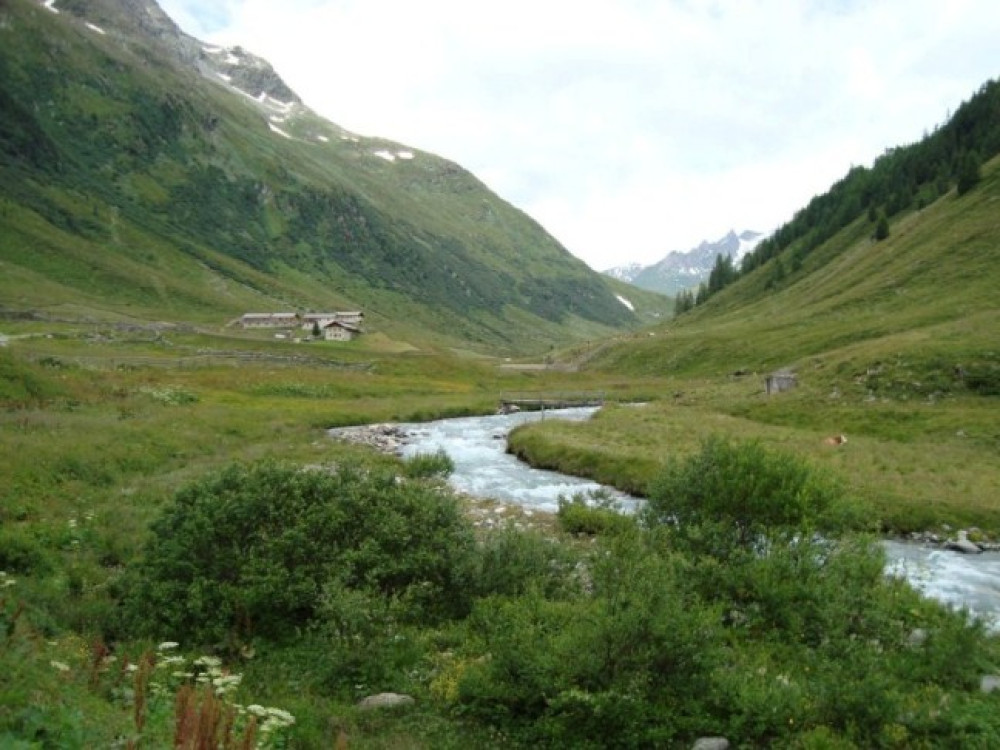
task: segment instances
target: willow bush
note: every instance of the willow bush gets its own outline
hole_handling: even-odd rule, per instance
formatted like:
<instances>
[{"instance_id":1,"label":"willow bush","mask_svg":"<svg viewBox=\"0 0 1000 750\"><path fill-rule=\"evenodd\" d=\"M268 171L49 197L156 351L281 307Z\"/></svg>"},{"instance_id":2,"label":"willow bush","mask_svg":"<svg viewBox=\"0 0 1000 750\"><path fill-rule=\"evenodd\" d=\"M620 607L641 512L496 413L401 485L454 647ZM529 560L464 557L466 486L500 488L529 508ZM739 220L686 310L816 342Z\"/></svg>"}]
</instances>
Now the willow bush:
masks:
<instances>
[{"instance_id":1,"label":"willow bush","mask_svg":"<svg viewBox=\"0 0 1000 750\"><path fill-rule=\"evenodd\" d=\"M474 536L453 495L437 485L401 479L383 468L364 471L344 467L332 472L266 463L248 466L236 465L181 490L152 527L150 540L129 581L125 607L138 631L200 644L238 643L254 637L287 638L314 622L320 607L330 608L331 591L354 591L403 600L410 618L420 620L459 615L469 608L467 581L474 567Z\"/></svg>"}]
</instances>

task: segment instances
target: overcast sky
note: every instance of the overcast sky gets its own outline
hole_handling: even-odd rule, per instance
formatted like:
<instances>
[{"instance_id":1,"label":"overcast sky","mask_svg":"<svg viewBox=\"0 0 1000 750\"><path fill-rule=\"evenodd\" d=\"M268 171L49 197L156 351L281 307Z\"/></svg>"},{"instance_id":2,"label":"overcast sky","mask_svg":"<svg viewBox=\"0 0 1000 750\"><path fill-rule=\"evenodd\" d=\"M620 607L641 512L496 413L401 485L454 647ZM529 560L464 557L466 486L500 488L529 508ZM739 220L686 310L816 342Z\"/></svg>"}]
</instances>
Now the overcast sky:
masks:
<instances>
[{"instance_id":1,"label":"overcast sky","mask_svg":"<svg viewBox=\"0 0 1000 750\"><path fill-rule=\"evenodd\" d=\"M857 164L868 165L887 148L913 142L940 123L987 80L1000 75L1000 1L977 0L551 0L159 0L162 7L188 33L215 44L240 45L267 59L309 106L337 124L359 134L384 137L452 159L472 171L497 193L534 217L572 252L598 270L632 261L650 264L672 250L685 250L735 229L773 230Z\"/></svg>"}]
</instances>

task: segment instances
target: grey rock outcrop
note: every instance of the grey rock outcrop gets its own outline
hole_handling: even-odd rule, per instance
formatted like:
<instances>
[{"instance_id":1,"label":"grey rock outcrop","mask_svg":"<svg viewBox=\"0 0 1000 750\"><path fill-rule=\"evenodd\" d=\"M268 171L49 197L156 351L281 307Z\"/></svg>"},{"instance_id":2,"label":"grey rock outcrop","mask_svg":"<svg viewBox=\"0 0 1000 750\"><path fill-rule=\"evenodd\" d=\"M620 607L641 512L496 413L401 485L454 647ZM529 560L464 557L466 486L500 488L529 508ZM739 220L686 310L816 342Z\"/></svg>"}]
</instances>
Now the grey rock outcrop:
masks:
<instances>
[{"instance_id":1,"label":"grey rock outcrop","mask_svg":"<svg viewBox=\"0 0 1000 750\"><path fill-rule=\"evenodd\" d=\"M703 737L696 740L691 750L729 750L730 744L726 738L720 737Z\"/></svg>"},{"instance_id":2,"label":"grey rock outcrop","mask_svg":"<svg viewBox=\"0 0 1000 750\"><path fill-rule=\"evenodd\" d=\"M955 540L949 540L946 544L947 549L965 554L979 554L983 551L979 545L969 540L965 530L960 530Z\"/></svg>"},{"instance_id":3,"label":"grey rock outcrop","mask_svg":"<svg viewBox=\"0 0 1000 750\"><path fill-rule=\"evenodd\" d=\"M392 709L412 705L415 703L415 699L408 695L389 692L364 697L357 705L359 710L366 711L384 709Z\"/></svg>"}]
</instances>

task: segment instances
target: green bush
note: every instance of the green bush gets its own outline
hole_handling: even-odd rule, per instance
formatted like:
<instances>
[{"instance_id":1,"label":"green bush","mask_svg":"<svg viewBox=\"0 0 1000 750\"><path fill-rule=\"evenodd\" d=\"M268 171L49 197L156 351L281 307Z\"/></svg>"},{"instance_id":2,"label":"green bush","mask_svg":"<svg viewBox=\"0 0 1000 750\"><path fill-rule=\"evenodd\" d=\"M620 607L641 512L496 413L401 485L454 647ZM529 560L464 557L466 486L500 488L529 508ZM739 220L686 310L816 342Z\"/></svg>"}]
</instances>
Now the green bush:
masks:
<instances>
[{"instance_id":1,"label":"green bush","mask_svg":"<svg viewBox=\"0 0 1000 750\"><path fill-rule=\"evenodd\" d=\"M817 529L833 531L845 523L856 524L861 522L845 511L845 503L836 484L815 473L808 464L794 455L768 451L756 442L737 444L713 436L703 443L700 452L682 462L674 459L652 484L640 518L649 526L667 526L674 530L678 542L696 551L727 557L733 550L748 548L774 538L801 538Z\"/></svg>"},{"instance_id":2,"label":"green bush","mask_svg":"<svg viewBox=\"0 0 1000 750\"><path fill-rule=\"evenodd\" d=\"M530 592L539 592L548 597L560 598L572 592L579 591L582 584L579 559L572 549L538 533L507 528L490 532L480 544L478 554L478 567L474 585L477 596L520 596Z\"/></svg>"},{"instance_id":3,"label":"green bush","mask_svg":"<svg viewBox=\"0 0 1000 750\"><path fill-rule=\"evenodd\" d=\"M557 515L560 526L567 533L593 536L601 534L612 534L626 530L635 523L633 517L623 515L607 498L593 498L597 502L588 502L588 498L578 493L570 499L559 497Z\"/></svg>"},{"instance_id":4,"label":"green bush","mask_svg":"<svg viewBox=\"0 0 1000 750\"><path fill-rule=\"evenodd\" d=\"M398 480L392 472L343 469L333 474L268 463L248 466L236 465L180 491L153 526L151 538L127 585L126 610L140 632L192 643L234 643L256 636L278 640L315 621L325 593L332 586L406 601L408 616L417 620L464 614L470 603L466 584L473 568L474 537L453 496L441 488L419 482Z\"/></svg>"},{"instance_id":5,"label":"green bush","mask_svg":"<svg viewBox=\"0 0 1000 750\"><path fill-rule=\"evenodd\" d=\"M419 453L405 460L405 475L411 478L447 478L454 470L454 462L444 450L440 450L433 454Z\"/></svg>"},{"instance_id":6,"label":"green bush","mask_svg":"<svg viewBox=\"0 0 1000 750\"><path fill-rule=\"evenodd\" d=\"M0 570L9 573L28 574L43 574L49 572L52 566L52 558L41 542L28 533L25 529L12 525L5 527L0 527Z\"/></svg>"},{"instance_id":7,"label":"green bush","mask_svg":"<svg viewBox=\"0 0 1000 750\"><path fill-rule=\"evenodd\" d=\"M588 566L591 582L590 591L568 599L551 600L534 591L518 598L495 597L479 602L470 620L471 642L481 644L486 656L468 659L459 679L457 699L464 714L495 725L530 746L561 747L662 747L706 725L710 694L711 675L719 657L719 612L696 601L686 583L686 572L676 557L651 554L637 534L614 536L612 544L595 555Z\"/></svg>"}]
</instances>

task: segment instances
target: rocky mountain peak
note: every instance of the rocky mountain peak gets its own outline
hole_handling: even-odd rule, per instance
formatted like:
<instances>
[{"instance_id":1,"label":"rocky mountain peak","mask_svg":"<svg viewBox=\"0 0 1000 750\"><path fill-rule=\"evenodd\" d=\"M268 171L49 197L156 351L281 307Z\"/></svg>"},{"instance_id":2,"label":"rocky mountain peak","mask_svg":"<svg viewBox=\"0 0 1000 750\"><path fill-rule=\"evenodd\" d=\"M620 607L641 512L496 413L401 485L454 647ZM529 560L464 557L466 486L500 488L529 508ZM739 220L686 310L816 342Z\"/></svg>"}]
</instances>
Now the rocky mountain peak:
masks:
<instances>
[{"instance_id":1,"label":"rocky mountain peak","mask_svg":"<svg viewBox=\"0 0 1000 750\"><path fill-rule=\"evenodd\" d=\"M41 4L58 11L68 13L124 40L145 47L154 47L171 57L183 66L193 68L206 77L217 82L223 82L258 100L268 97L284 104L301 104L301 100L266 60L250 53L241 47L224 48L211 46L183 32L154 0L38 0Z\"/></svg>"},{"instance_id":2,"label":"rocky mountain peak","mask_svg":"<svg viewBox=\"0 0 1000 750\"><path fill-rule=\"evenodd\" d=\"M684 289L696 286L701 282L707 280L717 256L722 255L732 258L736 266L766 235L752 230L745 230L738 233L731 229L726 235L715 241L704 241L689 251L672 251L656 263L646 267L636 264L606 270L605 274L650 290L672 295Z\"/></svg>"}]
</instances>

